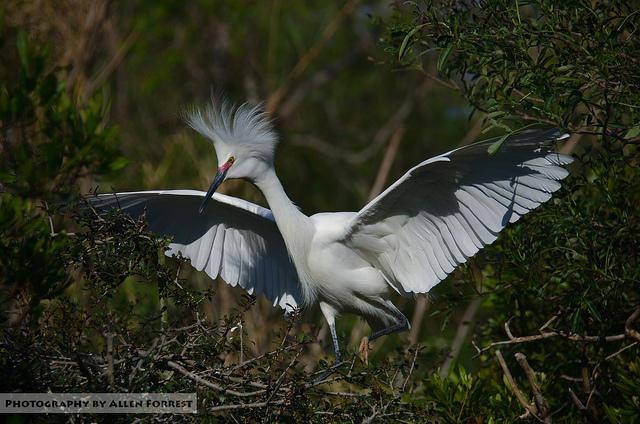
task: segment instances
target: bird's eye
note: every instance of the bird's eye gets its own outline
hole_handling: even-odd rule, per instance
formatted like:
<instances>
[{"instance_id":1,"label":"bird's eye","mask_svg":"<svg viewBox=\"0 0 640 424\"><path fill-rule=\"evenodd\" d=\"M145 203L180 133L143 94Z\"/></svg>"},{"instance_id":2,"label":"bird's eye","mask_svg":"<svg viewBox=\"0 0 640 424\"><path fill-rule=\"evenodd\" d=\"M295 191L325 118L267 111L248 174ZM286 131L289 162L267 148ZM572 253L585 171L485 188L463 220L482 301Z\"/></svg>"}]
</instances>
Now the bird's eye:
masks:
<instances>
[{"instance_id":1,"label":"bird's eye","mask_svg":"<svg viewBox=\"0 0 640 424\"><path fill-rule=\"evenodd\" d=\"M235 161L235 157L231 156L231 158L230 156L227 162L230 164L228 165L232 165Z\"/></svg>"}]
</instances>

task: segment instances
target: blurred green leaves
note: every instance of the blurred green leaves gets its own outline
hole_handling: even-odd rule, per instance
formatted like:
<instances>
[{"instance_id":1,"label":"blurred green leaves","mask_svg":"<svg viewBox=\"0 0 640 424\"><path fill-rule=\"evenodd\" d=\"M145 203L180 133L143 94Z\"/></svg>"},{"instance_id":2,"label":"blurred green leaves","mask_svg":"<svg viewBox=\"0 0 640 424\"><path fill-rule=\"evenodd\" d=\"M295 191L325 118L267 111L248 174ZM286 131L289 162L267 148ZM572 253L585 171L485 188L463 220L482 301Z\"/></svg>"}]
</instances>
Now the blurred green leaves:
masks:
<instances>
[{"instance_id":1,"label":"blurred green leaves","mask_svg":"<svg viewBox=\"0 0 640 424\"><path fill-rule=\"evenodd\" d=\"M92 99L83 107L65 89L65 71L52 66L47 48L32 42L25 31L10 27L2 19L0 27L0 96L0 226L2 233L0 240L0 283L4 289L1 301L5 308L10 306L12 316L2 315L3 319L18 320L42 299L59 294L73 279L67 268L64 255L68 248L68 239L65 234L55 234L53 216L58 208L54 205L77 193L79 180L98 174L108 172L112 164L122 164L115 145L115 130L104 127L104 108L101 100ZM17 297L22 299L23 305L14 302Z\"/></svg>"},{"instance_id":2,"label":"blurred green leaves","mask_svg":"<svg viewBox=\"0 0 640 424\"><path fill-rule=\"evenodd\" d=\"M181 105L206 99L211 85L227 87L233 100L265 98L281 85L342 6L331 3L168 2L112 3L108 36L91 35L117 53L131 39L127 55L91 96L73 76L109 66L112 58L95 46L85 64L55 65L73 42L49 48L33 39L34 28L14 28L0 20L0 278L3 327L0 336L0 380L7 391L196 391L205 409L247 401L199 384L167 365L172 362L226 388L259 393L254 399L286 402L261 408L234 409L234 418L247 421L324 422L404 420L410 422L515 422L523 412L490 349L479 355L467 340L445 380L436 371L449 353L461 304L481 295L480 313L468 323L478 348L506 339L505 322L515 336L538 335L543 324L564 336L502 347L509 368L529 399L532 390L513 353L524 352L542 385L542 393L554 411L553 420L567 422L638 421L638 346L633 340L574 342L563 335L585 335L597 338L624 333L625 322L639 302L640 177L638 151L637 14L631 2L533 1L438 1L403 4L393 19L353 17L326 44L289 89L276 123L283 137L278 168L296 200L314 210L357 208L365 200L386 144L373 141L395 110L411 98L410 112L401 124L408 129L392 173L399 176L410 164L447 149L465 133L466 101L486 119L484 129L509 133L529 123L554 125L583 133L570 178L552 201L503 232L498 240L436 288L430 312L425 312L421 353L406 345L404 335L381 339L368 369L355 359L329 387L312 386L314 376L302 370L326 366L324 347L315 343L317 329L308 324L281 324L280 315L246 297L237 305L230 292L218 293L211 303L211 281L162 254L167 242L147 233L144 220L135 221L115 212L99 218L86 208L68 219L54 206L104 176L129 188L196 187L213 168L209 145L185 132L175 116ZM71 21L69 13L43 17L49 22ZM345 318L339 327L342 336L357 325ZM585 412L572 401L569 388L589 407ZM386 14L387 8L370 9L361 1L364 12ZM334 180L325 179L327 165L336 170ZM490 153L499 149L506 136L490 147ZM260 199L249 187L241 195ZM113 375L108 374L109 355L114 361ZM110 122L122 124L122 138ZM115 352L105 350L110 337ZM417 87L429 87L413 98Z\"/></svg>"},{"instance_id":3,"label":"blurred green leaves","mask_svg":"<svg viewBox=\"0 0 640 424\"><path fill-rule=\"evenodd\" d=\"M428 66L429 51L438 50L439 54L435 71L458 85L464 95L477 109L490 114L489 128L516 128L524 122L539 122L580 133L597 133L619 140L628 138L626 129L639 121L638 94L640 90L637 55L640 45L635 33L640 21L636 2L622 1L585 2L580 0L570 0L559 3L551 0L529 0L525 1L495 0L476 2L424 0L416 3L413 12L413 23L397 48L399 57L406 63L420 67L427 73L433 72ZM393 30L401 32L408 27L404 13Z\"/></svg>"},{"instance_id":4,"label":"blurred green leaves","mask_svg":"<svg viewBox=\"0 0 640 424\"><path fill-rule=\"evenodd\" d=\"M513 132L529 125L552 125L573 133L574 142L582 136L581 145L564 146L579 159L561 193L538 211L527 216L505 232L480 256L487 263L484 272L483 320L477 323L476 340L508 340L504 325L508 322L515 337L540 334L540 327L551 320L548 327L563 334L590 335L594 338L624 334L626 321L640 302L639 224L640 180L638 149L640 111L637 107L640 82L637 68L640 45L635 34L640 19L637 2L529 1L492 0L471 2L453 1L421 1L402 9L388 28L386 42L402 66L419 70L444 86L455 87L484 117L484 132L499 130L504 135L488 148L490 155L499 149ZM558 338L526 344L505 345L508 359L516 352L526 352L532 367L545 376L543 394L558 412L553 420L631 422L637 415L637 397L629 399L630 381L627 376L634 373L638 348L633 339L612 343L575 343ZM510 409L521 410L508 386L498 384L501 372L490 355L480 355L480 365L470 359L467 363L477 366L473 378L490 393L491 410L479 413L494 420ZM459 402L462 381L451 387L432 379L441 410L453 423L455 414L464 411ZM581 408L567 395L568 388L576 394L589 407ZM577 376L592 392L567 381L566 376ZM515 364L512 373L522 371ZM515 419L515 412L504 415Z\"/></svg>"},{"instance_id":5,"label":"blurred green leaves","mask_svg":"<svg viewBox=\"0 0 640 424\"><path fill-rule=\"evenodd\" d=\"M115 143L116 129L104 125L104 99L92 98L83 106L65 89L64 70L53 68L46 47L38 47L30 41L24 31L13 31L5 27L4 31L0 33L0 54L5 59L0 67L0 130L3 153L0 159L1 170L0 181L5 191L25 197L50 199L77 191L77 181L90 175L97 175L122 168L126 162L118 155Z\"/></svg>"}]
</instances>

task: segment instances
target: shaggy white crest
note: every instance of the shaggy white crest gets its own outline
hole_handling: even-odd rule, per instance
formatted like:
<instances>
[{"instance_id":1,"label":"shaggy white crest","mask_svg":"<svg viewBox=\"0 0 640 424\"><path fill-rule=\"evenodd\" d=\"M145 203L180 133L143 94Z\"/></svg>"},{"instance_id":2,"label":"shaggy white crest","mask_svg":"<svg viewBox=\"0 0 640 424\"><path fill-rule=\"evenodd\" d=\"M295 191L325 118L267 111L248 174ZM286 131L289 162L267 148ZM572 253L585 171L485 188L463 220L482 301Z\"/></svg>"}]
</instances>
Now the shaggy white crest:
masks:
<instances>
[{"instance_id":1,"label":"shaggy white crest","mask_svg":"<svg viewBox=\"0 0 640 424\"><path fill-rule=\"evenodd\" d=\"M278 139L268 115L264 111L261 104L251 106L246 103L236 106L225 99L219 100L212 98L211 103L203 109L195 108L185 114L186 121L193 129L212 141L219 156L232 152L241 152L245 154L272 163Z\"/></svg>"},{"instance_id":2,"label":"shaggy white crest","mask_svg":"<svg viewBox=\"0 0 640 424\"><path fill-rule=\"evenodd\" d=\"M318 305L329 326L337 362L341 362L335 323L340 313L355 313L366 319L373 333L362 341L359 350L366 362L369 340L408 329L409 321L391 301L392 293L407 295L428 292L484 246L493 243L504 228L551 199L569 172L563 166L572 162L572 157L550 151L548 145L560 137L558 130L528 129L504 139L492 139L462 147L424 161L415 166L358 212L319 213L309 217L300 211L288 197L275 172L272 161L276 138L269 121L260 108L245 105L235 108L224 102L218 107L215 102L209 108L192 112L187 120L193 128L213 141L220 165L208 192L181 190L139 192L97 197L93 204L103 210L117 205L136 217L144 214L152 231L173 238L168 254L180 254L214 279L219 276L232 286L239 286L253 294L261 294L287 311ZM264 196L272 211L245 201L214 192L224 179L252 180ZM487 150L500 140L503 145L491 156Z\"/></svg>"}]
</instances>

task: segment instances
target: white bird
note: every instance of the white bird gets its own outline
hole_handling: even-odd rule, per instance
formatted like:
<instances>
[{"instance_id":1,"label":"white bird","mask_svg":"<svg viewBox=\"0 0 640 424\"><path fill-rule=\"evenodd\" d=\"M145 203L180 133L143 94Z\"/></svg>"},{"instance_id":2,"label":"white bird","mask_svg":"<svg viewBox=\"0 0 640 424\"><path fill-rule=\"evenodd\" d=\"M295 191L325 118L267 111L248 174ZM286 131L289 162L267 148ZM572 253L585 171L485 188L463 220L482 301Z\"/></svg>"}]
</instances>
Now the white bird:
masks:
<instances>
[{"instance_id":1,"label":"white bird","mask_svg":"<svg viewBox=\"0 0 640 424\"><path fill-rule=\"evenodd\" d=\"M189 190L144 191L101 195L92 199L92 204L100 209L117 206L133 216L146 213L149 230L173 238L166 255L182 254L198 271L204 271L213 279L220 277L231 286L240 286L251 294L261 294L286 311L318 305L330 328L337 363L342 361L334 322L340 314L351 313L363 317L371 327L371 335L360 344L360 353L366 356L369 340L410 328L408 320L389 299L395 292L405 296L427 292L484 246L492 243L503 228L550 199L568 173L562 166L573 162L570 156L552 152L549 145L562 138L557 130L528 130L510 137L493 156L486 151L495 140L488 140L453 150L419 163L358 212L319 213L309 217L301 212L287 196L274 170L274 155L278 138L269 119L261 108L213 101L205 110L194 110L186 117L190 126L212 142L218 159L217 172L208 192ZM255 184L263 193L271 210L237 198L215 193L219 185L226 179L245 179Z\"/></svg>"}]
</instances>

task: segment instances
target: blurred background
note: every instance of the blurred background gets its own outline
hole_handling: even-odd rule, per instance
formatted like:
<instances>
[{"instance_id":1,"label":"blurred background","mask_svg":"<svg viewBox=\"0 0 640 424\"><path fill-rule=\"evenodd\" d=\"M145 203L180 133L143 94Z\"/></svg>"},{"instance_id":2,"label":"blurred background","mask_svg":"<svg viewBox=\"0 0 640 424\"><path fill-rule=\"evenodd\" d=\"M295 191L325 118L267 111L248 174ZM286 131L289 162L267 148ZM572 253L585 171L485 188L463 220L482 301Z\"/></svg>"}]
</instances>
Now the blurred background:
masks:
<instances>
[{"instance_id":1,"label":"blurred background","mask_svg":"<svg viewBox=\"0 0 640 424\"><path fill-rule=\"evenodd\" d=\"M530 0L314 1L17 0L0 3L0 392L197 392L201 412L231 411L220 420L267 422L387 421L392 418L409 422L514 422L526 417L552 422L640 422L640 209L640 154L639 1ZM333 363L333 350L323 318L313 309L293 323L261 297L257 299L163 255L167 241L148 236L143 222L116 213L103 217L77 205L79 193L208 187L217 165L213 147L179 118L186 108L205 105L213 94L222 92L235 104L262 102L280 135L275 167L289 196L307 215L328 211L355 211L417 163L451 148L534 124L555 126L573 134L561 149L575 157L567 179L551 201L504 230L496 242L459 267L427 296L392 299L411 322L411 331L376 339L367 366L352 355L370 328L357 316L339 318L337 333L350 361L327 381L316 385L314 371ZM267 206L260 192L248 182L228 181L220 191ZM157 414L146 421L169 422L176 417Z\"/></svg>"},{"instance_id":2,"label":"blurred background","mask_svg":"<svg viewBox=\"0 0 640 424\"><path fill-rule=\"evenodd\" d=\"M213 93L223 92L234 102L263 102L281 137L275 166L287 192L307 215L327 211L354 211L420 161L478 138L481 120L455 91L415 70L400 66L386 48L390 35L384 26L401 2L379 1L316 1L292 2L281 0L237 2L156 0L131 2L66 0L61 1L29 0L6 4L5 17L9 23L26 29L32 38L49 47L58 67L68 70L66 90L85 102L99 100L107 110L105 126L115 126L123 157L118 170L98 180L88 177L81 183L83 193L98 186L100 192L179 188L206 189L215 171L217 161L210 143L186 127L179 114L188 106L205 104ZM372 356L409 343L423 342L432 351L433 365L443 360L459 320L467 307L462 288L452 291L456 273L437 289L434 298L456 308L431 308L426 297L397 300L397 304L412 322L412 331L375 341ZM261 298L245 315L243 324L255 355L273 347L273 332L264 329L281 325L282 314ZM205 308L210 320L220 319L239 303L243 291L208 279L207 275L184 269L182 276L197 288L215 284L215 294ZM317 311L309 312L302 327L318 340L310 349L308 364L317 363L317 356L332 353L326 327ZM337 322L339 335L351 352L369 329L360 319L348 315ZM263 196L250 183L231 181L224 184L220 191L266 206ZM129 301L146 294L134 284L126 286ZM478 305L467 311L466 321L472 321ZM435 68L435 59L427 56L424 63ZM437 292L448 293L443 299Z\"/></svg>"},{"instance_id":3,"label":"blurred background","mask_svg":"<svg viewBox=\"0 0 640 424\"><path fill-rule=\"evenodd\" d=\"M70 70L66 89L85 101L99 94L108 110L108 125L116 125L126 166L102 180L86 179L82 191L99 186L100 192L180 188L206 189L214 174L217 163L212 145L187 127L179 115L188 106L205 104L213 93L222 92L234 102L263 102L281 137L276 160L277 171L291 199L308 215L328 211L355 211L418 162L477 138L480 128L466 103L456 92L415 71L399 68L385 48L384 19L389 19L398 5L388 1L325 1L291 2L281 0L240 2L218 1L147 1L123 2L66 0L57 2L35 0L11 3L6 12L9 22L27 29L40 43L48 43L59 66ZM446 348L451 325L429 315L427 298L398 299L398 305L412 321L412 332L381 339L374 344L374 352L410 342L425 341L432 347ZM263 327L280 324L282 313L262 298L246 315L245 327L256 355L271 347L273 333ZM243 291L209 279L204 274L185 270L185 279L198 286L215 284L216 290L205 310L214 320L223 316L238 303ZM338 323L339 336L347 341L352 352L369 327L357 317L345 316ZM306 315L304 329L319 337L315 356L332 350L322 318L316 311ZM267 206L260 192L248 182L228 181L219 191ZM447 287L455 277L442 284Z\"/></svg>"}]
</instances>

